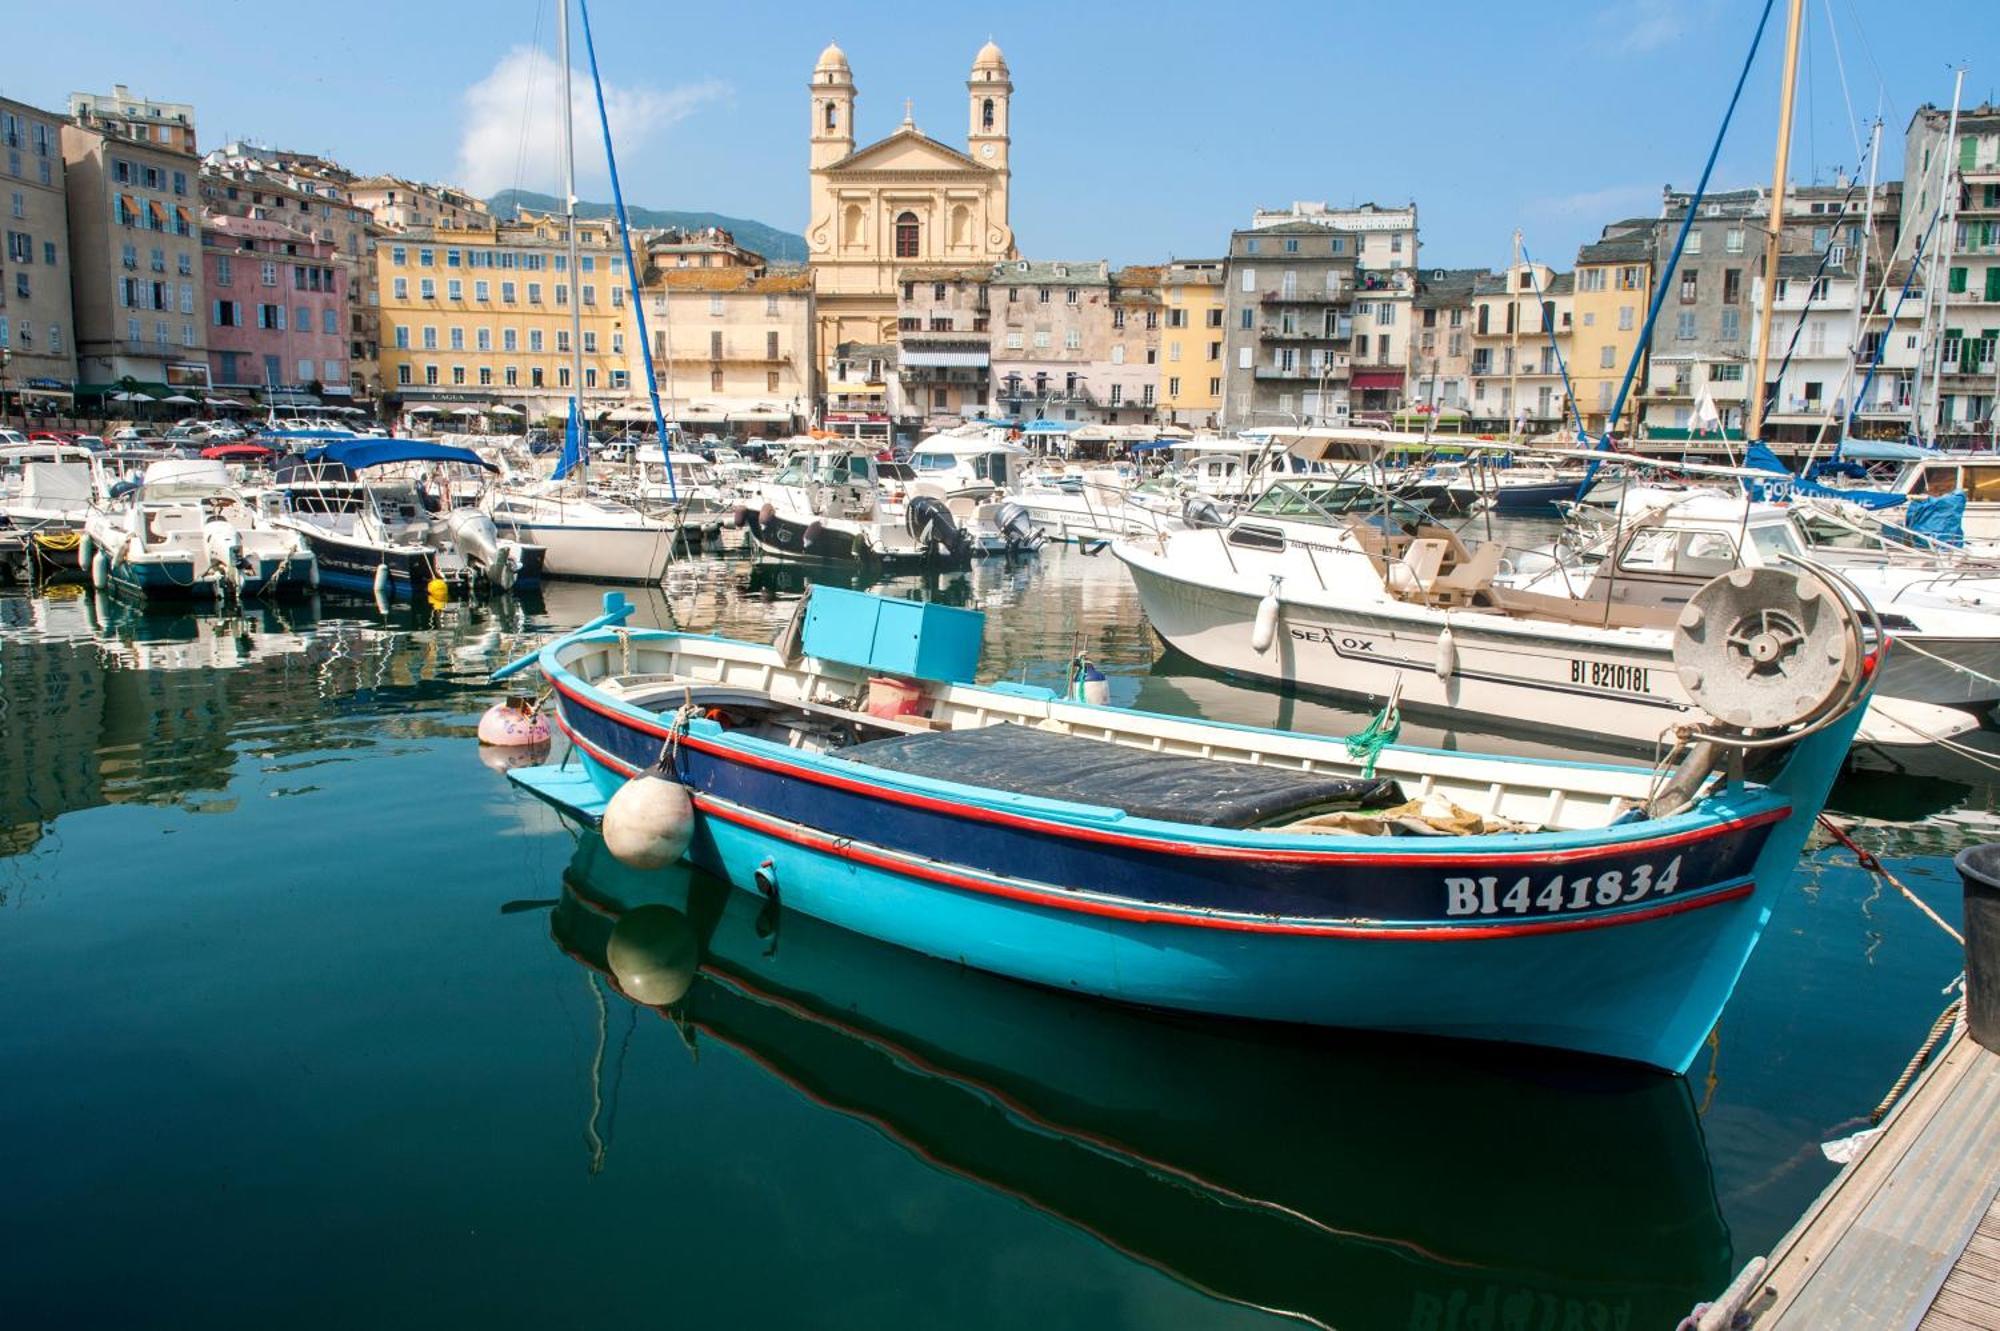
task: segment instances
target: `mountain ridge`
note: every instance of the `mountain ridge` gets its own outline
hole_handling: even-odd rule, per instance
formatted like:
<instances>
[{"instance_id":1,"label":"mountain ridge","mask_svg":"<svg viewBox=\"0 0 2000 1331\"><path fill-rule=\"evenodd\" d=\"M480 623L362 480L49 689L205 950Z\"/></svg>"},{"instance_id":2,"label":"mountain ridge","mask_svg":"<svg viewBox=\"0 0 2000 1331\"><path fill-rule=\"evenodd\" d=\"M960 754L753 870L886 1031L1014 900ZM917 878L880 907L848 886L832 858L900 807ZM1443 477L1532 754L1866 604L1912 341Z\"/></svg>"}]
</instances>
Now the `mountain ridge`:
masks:
<instances>
[{"instance_id":1,"label":"mountain ridge","mask_svg":"<svg viewBox=\"0 0 2000 1331\"><path fill-rule=\"evenodd\" d=\"M718 226L732 233L738 244L763 255L773 263L803 264L808 257L804 237L759 221L704 211L668 210L628 206L628 219L633 228L663 228L701 229ZM491 197L486 203L498 218L513 219L522 207L538 212L559 210L562 202L555 196L511 188ZM612 204L578 200L577 215L591 219L614 216Z\"/></svg>"}]
</instances>

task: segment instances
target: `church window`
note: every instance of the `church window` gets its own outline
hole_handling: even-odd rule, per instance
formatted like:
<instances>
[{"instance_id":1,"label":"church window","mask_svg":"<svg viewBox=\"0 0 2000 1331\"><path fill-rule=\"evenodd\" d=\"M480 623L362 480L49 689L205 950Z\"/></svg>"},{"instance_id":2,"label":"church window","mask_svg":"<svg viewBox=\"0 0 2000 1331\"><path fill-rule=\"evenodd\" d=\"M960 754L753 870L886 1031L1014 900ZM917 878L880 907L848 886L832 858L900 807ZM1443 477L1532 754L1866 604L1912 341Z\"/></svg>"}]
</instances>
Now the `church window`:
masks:
<instances>
[{"instance_id":1,"label":"church window","mask_svg":"<svg viewBox=\"0 0 2000 1331\"><path fill-rule=\"evenodd\" d=\"M836 104L830 100L824 104L824 126L827 131L833 131L837 129L838 114Z\"/></svg>"},{"instance_id":2,"label":"church window","mask_svg":"<svg viewBox=\"0 0 2000 1331\"><path fill-rule=\"evenodd\" d=\"M995 103L992 98L988 98L983 101L982 114L982 128L990 133L995 127L996 114Z\"/></svg>"},{"instance_id":3,"label":"church window","mask_svg":"<svg viewBox=\"0 0 2000 1331\"><path fill-rule=\"evenodd\" d=\"M895 225L895 256L901 258L919 257L919 223L914 213L905 212L898 215Z\"/></svg>"}]
</instances>

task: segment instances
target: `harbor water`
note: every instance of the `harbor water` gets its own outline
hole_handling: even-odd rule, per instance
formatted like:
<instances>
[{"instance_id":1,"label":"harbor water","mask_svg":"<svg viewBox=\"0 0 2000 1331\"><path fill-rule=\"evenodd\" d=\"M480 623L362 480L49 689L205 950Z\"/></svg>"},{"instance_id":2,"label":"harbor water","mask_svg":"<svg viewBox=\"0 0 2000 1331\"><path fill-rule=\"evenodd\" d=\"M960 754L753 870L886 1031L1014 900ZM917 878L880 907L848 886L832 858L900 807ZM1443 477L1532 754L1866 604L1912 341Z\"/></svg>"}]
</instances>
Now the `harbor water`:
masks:
<instances>
[{"instance_id":1,"label":"harbor water","mask_svg":"<svg viewBox=\"0 0 2000 1331\"><path fill-rule=\"evenodd\" d=\"M633 874L485 764L473 737L493 667L598 611L601 588L559 585L498 603L391 609L331 598L290 607L159 612L76 587L0 592L0 1326L754 1326L1668 1328L1786 1230L1835 1172L1821 1144L1857 1132L1940 1010L1961 963L1951 940L1837 846L1805 857L1707 1051L1686 1079L1533 1052L1172 1018L1037 990L856 939L689 871ZM1117 560L1051 547L1036 563L876 586L986 610L984 676L1057 684L1077 650L1103 667L1116 705L1345 735L1369 714L1222 678L1160 651ZM1843 778L1829 809L1948 920L1960 910L1951 853L1995 835L1993 780L1970 766ZM768 639L804 585L798 571L712 556L677 564L664 588L633 591L638 622ZM1405 739L1538 752L1572 752L1517 726L1494 738L1412 722ZM651 947L634 982L631 917L643 909Z\"/></svg>"}]
</instances>

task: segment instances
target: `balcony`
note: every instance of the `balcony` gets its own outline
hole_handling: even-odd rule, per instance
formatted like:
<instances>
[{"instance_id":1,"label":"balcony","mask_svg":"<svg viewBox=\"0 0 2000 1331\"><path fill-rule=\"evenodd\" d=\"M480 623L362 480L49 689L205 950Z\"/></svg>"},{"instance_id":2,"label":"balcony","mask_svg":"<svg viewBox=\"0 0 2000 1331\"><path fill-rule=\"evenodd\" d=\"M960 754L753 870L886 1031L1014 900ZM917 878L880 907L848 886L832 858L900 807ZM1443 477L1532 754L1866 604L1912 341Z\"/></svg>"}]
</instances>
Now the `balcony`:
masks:
<instances>
[{"instance_id":1,"label":"balcony","mask_svg":"<svg viewBox=\"0 0 2000 1331\"><path fill-rule=\"evenodd\" d=\"M1342 318L1338 324L1336 333L1329 333L1323 330L1297 330L1287 331L1274 326L1265 326L1259 329L1259 337L1262 341L1292 344L1317 344L1324 345L1349 342L1352 338L1351 320Z\"/></svg>"},{"instance_id":2,"label":"balcony","mask_svg":"<svg viewBox=\"0 0 2000 1331\"><path fill-rule=\"evenodd\" d=\"M1290 292L1276 291L1262 293L1259 297L1260 303L1267 306L1282 305L1299 305L1318 306L1347 303L1352 294L1350 289L1342 287L1327 289L1303 289Z\"/></svg>"},{"instance_id":3,"label":"balcony","mask_svg":"<svg viewBox=\"0 0 2000 1331\"><path fill-rule=\"evenodd\" d=\"M1338 356L1319 368L1303 363L1289 368L1267 365L1257 365L1254 370L1254 379L1262 381L1303 382L1314 383L1343 381L1349 376L1350 364L1347 358Z\"/></svg>"}]
</instances>

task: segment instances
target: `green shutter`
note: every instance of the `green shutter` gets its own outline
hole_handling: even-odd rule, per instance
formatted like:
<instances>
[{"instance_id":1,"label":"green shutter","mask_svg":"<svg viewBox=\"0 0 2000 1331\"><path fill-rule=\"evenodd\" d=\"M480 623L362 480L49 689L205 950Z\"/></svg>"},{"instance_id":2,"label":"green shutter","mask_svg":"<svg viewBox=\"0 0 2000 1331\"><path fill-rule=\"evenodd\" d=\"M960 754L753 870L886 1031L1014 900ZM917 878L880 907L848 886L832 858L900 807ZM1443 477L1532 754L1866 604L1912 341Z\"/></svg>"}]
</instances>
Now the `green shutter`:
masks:
<instances>
[{"instance_id":1,"label":"green shutter","mask_svg":"<svg viewBox=\"0 0 2000 1331\"><path fill-rule=\"evenodd\" d=\"M2000 301L2000 266L1994 266L1986 268L1986 280L1984 298L1990 302Z\"/></svg>"},{"instance_id":2,"label":"green shutter","mask_svg":"<svg viewBox=\"0 0 2000 1331\"><path fill-rule=\"evenodd\" d=\"M1967 291L1967 268L1954 266L1948 271L1948 292L1954 294L1961 294Z\"/></svg>"},{"instance_id":3,"label":"green shutter","mask_svg":"<svg viewBox=\"0 0 2000 1331\"><path fill-rule=\"evenodd\" d=\"M1960 169L1966 171L1975 169L1977 141L1975 136L1968 135L1961 138L1960 147Z\"/></svg>"}]
</instances>

